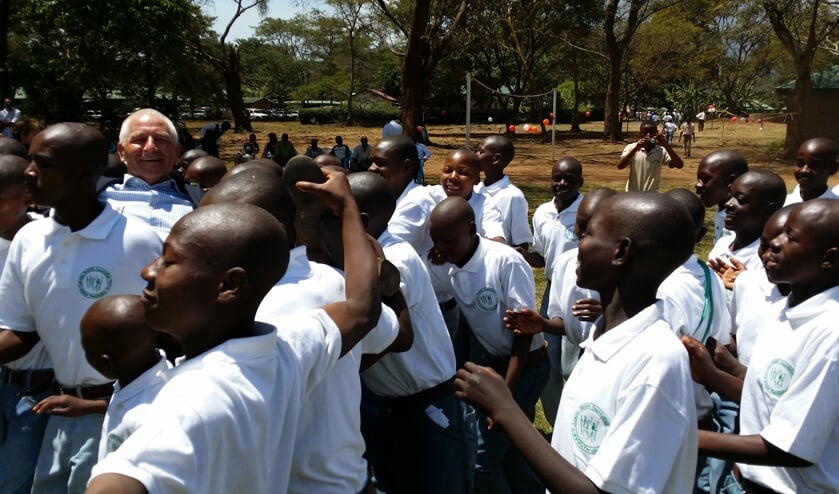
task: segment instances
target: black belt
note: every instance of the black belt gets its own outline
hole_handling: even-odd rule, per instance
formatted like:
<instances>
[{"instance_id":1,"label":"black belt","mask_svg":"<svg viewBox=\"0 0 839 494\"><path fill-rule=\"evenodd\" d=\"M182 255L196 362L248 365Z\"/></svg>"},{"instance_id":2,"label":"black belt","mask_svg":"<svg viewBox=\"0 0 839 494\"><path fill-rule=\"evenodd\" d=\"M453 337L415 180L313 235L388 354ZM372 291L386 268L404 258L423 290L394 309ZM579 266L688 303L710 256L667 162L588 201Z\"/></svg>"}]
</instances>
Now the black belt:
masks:
<instances>
[{"instance_id":1,"label":"black belt","mask_svg":"<svg viewBox=\"0 0 839 494\"><path fill-rule=\"evenodd\" d=\"M53 369L23 370L13 370L3 366L0 374L3 383L10 384L25 389L25 394L38 394L42 391L47 390L55 384L55 377Z\"/></svg>"},{"instance_id":2,"label":"black belt","mask_svg":"<svg viewBox=\"0 0 839 494\"><path fill-rule=\"evenodd\" d=\"M733 473L744 494L777 494L777 492L769 488L744 478L743 478L739 468L735 465L733 469Z\"/></svg>"},{"instance_id":3,"label":"black belt","mask_svg":"<svg viewBox=\"0 0 839 494\"><path fill-rule=\"evenodd\" d=\"M412 395L396 397L389 397L384 399L383 409L387 412L398 415L408 414L423 410L436 401L446 396L453 395L455 391L454 382L454 376L450 379L430 388Z\"/></svg>"},{"instance_id":4,"label":"black belt","mask_svg":"<svg viewBox=\"0 0 839 494\"><path fill-rule=\"evenodd\" d=\"M496 356L487 354L485 358L487 365L503 376L505 375L509 365L510 356ZM539 348L528 353L526 361L524 364L527 366L538 364L548 359L547 343Z\"/></svg>"},{"instance_id":5,"label":"black belt","mask_svg":"<svg viewBox=\"0 0 839 494\"><path fill-rule=\"evenodd\" d=\"M59 386L60 394L74 396L86 400L105 399L110 397L113 393L113 382L91 386L85 386L69 387Z\"/></svg>"}]
</instances>

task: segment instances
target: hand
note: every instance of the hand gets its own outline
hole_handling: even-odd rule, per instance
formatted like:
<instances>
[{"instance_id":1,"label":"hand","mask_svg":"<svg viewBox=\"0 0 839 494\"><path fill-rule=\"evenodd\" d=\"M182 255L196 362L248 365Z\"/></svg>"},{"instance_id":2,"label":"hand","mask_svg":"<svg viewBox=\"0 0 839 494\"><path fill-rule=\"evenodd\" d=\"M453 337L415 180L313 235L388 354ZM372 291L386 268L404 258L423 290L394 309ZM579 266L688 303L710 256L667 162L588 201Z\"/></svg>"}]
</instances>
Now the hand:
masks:
<instances>
[{"instance_id":1,"label":"hand","mask_svg":"<svg viewBox=\"0 0 839 494\"><path fill-rule=\"evenodd\" d=\"M733 289L734 282L739 274L748 269L743 263L732 257L730 259L731 265L719 258L713 260L709 260L708 264L721 278L726 289L731 290Z\"/></svg>"},{"instance_id":2,"label":"hand","mask_svg":"<svg viewBox=\"0 0 839 494\"><path fill-rule=\"evenodd\" d=\"M514 249L517 252L524 258L527 259L528 251L523 248L519 246L515 246Z\"/></svg>"},{"instance_id":3,"label":"hand","mask_svg":"<svg viewBox=\"0 0 839 494\"><path fill-rule=\"evenodd\" d=\"M738 378L743 379L745 375L745 367L739 362L734 354L724 345L717 343L714 349L713 359L717 367L721 370ZM732 338L732 347L736 350L736 346Z\"/></svg>"},{"instance_id":4,"label":"hand","mask_svg":"<svg viewBox=\"0 0 839 494\"><path fill-rule=\"evenodd\" d=\"M432 247L427 255L428 260L434 265L441 265L446 263L446 262L439 253L435 247Z\"/></svg>"},{"instance_id":5,"label":"hand","mask_svg":"<svg viewBox=\"0 0 839 494\"><path fill-rule=\"evenodd\" d=\"M662 147L666 147L667 143L666 137L663 134L659 133L652 138L656 141L656 143Z\"/></svg>"},{"instance_id":6,"label":"hand","mask_svg":"<svg viewBox=\"0 0 839 494\"><path fill-rule=\"evenodd\" d=\"M707 387L714 379L717 369L708 348L699 341L689 336L682 336L681 340L687 351L689 356L691 374L694 381ZM708 338L710 343L715 340Z\"/></svg>"},{"instance_id":7,"label":"hand","mask_svg":"<svg viewBox=\"0 0 839 494\"><path fill-rule=\"evenodd\" d=\"M543 332L543 319L541 315L529 309L524 309L519 311L506 310L506 315L503 319L506 329L510 330L519 335L531 335Z\"/></svg>"},{"instance_id":8,"label":"hand","mask_svg":"<svg viewBox=\"0 0 839 494\"><path fill-rule=\"evenodd\" d=\"M306 181L299 181L295 183L296 188L300 191L314 195L320 199L336 216L342 217L345 207L350 203L355 204L348 182L346 173L326 168L320 168L321 173L328 179L323 183L318 183Z\"/></svg>"},{"instance_id":9,"label":"hand","mask_svg":"<svg viewBox=\"0 0 839 494\"><path fill-rule=\"evenodd\" d=\"M100 413L104 413L107 403L101 400L86 400L70 395L54 395L46 398L41 401L33 407L33 411L38 414L48 414L73 418L94 413L97 413L97 409L105 405Z\"/></svg>"},{"instance_id":10,"label":"hand","mask_svg":"<svg viewBox=\"0 0 839 494\"><path fill-rule=\"evenodd\" d=\"M581 299L576 301L574 305L572 305L572 315L582 321L589 322L594 322L603 312L602 303L597 299L590 298L586 299Z\"/></svg>"},{"instance_id":11,"label":"hand","mask_svg":"<svg viewBox=\"0 0 839 494\"><path fill-rule=\"evenodd\" d=\"M518 406L514 400L507 384L504 379L491 368L479 366L471 362L466 362L463 368L458 371L454 383L456 390L455 396L470 403L485 412L490 418L505 407Z\"/></svg>"}]
</instances>

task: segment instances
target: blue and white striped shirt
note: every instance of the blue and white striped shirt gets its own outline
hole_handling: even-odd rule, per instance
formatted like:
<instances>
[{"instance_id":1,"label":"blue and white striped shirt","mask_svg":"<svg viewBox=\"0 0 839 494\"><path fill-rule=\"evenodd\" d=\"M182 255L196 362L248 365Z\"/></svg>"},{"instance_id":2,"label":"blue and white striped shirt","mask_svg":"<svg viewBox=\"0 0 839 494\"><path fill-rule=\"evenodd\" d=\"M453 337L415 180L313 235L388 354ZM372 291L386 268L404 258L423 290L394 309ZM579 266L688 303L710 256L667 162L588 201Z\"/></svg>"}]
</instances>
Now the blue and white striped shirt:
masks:
<instances>
[{"instance_id":1,"label":"blue and white striped shirt","mask_svg":"<svg viewBox=\"0 0 839 494\"><path fill-rule=\"evenodd\" d=\"M139 178L126 173L122 184L117 183L110 186L100 193L99 198L106 201L116 211L126 216L135 218L148 224L164 241L173 226L180 218L193 210L193 206L187 194L179 190L175 181L171 179L152 185Z\"/></svg>"}]
</instances>

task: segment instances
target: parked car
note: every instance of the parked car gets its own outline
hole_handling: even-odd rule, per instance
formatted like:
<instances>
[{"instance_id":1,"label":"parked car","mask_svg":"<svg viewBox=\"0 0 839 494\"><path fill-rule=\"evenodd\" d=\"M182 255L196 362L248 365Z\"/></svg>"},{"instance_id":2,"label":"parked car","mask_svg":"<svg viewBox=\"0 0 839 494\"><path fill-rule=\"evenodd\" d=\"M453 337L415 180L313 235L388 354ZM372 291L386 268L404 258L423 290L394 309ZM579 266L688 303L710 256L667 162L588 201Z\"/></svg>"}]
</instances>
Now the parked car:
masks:
<instances>
[{"instance_id":1,"label":"parked car","mask_svg":"<svg viewBox=\"0 0 839 494\"><path fill-rule=\"evenodd\" d=\"M251 120L262 121L267 121L271 119L269 113L265 110L250 108L247 109Z\"/></svg>"}]
</instances>

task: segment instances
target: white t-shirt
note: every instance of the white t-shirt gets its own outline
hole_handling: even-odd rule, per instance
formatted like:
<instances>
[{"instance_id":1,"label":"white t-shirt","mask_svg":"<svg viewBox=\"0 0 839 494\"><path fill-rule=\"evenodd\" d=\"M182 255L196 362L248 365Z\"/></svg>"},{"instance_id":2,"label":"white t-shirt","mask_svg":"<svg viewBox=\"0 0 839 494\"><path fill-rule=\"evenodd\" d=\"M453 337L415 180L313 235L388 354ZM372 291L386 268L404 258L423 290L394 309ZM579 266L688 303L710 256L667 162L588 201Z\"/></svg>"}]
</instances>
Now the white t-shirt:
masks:
<instances>
[{"instance_id":1,"label":"white t-shirt","mask_svg":"<svg viewBox=\"0 0 839 494\"><path fill-rule=\"evenodd\" d=\"M461 267L448 263L439 266L429 265L429 271L434 289L453 296L477 339L488 353L494 356L507 356L511 355L514 333L504 327L503 318L507 309L516 311L526 309L535 310L535 289L532 270L522 256L512 248L504 244L478 237L479 244L471 258ZM536 350L544 346L544 338L542 334L533 335L530 351Z\"/></svg>"},{"instance_id":2,"label":"white t-shirt","mask_svg":"<svg viewBox=\"0 0 839 494\"><path fill-rule=\"evenodd\" d=\"M420 257L424 258L433 245L429 231L429 217L437 202L429 195L428 187L421 186L411 181L396 200L396 207L388 223L388 232L396 238L412 245Z\"/></svg>"},{"instance_id":3,"label":"white t-shirt","mask_svg":"<svg viewBox=\"0 0 839 494\"><path fill-rule=\"evenodd\" d=\"M758 335L765 325L767 317L773 315L769 308L784 297L775 285L769 281L764 269L759 270L748 270L738 275L735 281L731 300L732 334L736 335L738 361L745 366L749 365L754 346Z\"/></svg>"},{"instance_id":4,"label":"white t-shirt","mask_svg":"<svg viewBox=\"0 0 839 494\"><path fill-rule=\"evenodd\" d=\"M800 185L796 185L792 192L788 194L783 205L787 206L804 202L803 198L801 196ZM816 198L820 199L839 199L839 195L833 190L828 187L821 195Z\"/></svg>"},{"instance_id":5,"label":"white t-shirt","mask_svg":"<svg viewBox=\"0 0 839 494\"><path fill-rule=\"evenodd\" d=\"M839 316L839 287L834 287L809 298L794 307L788 307L789 299L779 301L771 307L775 317L760 330L744 381L740 411L741 435L757 434L773 445L797 457L813 463L810 467L799 468L771 467L737 464L744 478L782 493L819 492L839 492L839 456L836 449L839 439L839 335L835 324Z\"/></svg>"},{"instance_id":6,"label":"white t-shirt","mask_svg":"<svg viewBox=\"0 0 839 494\"><path fill-rule=\"evenodd\" d=\"M551 279L557 257L564 252L576 247L579 240L576 236L574 228L578 209L584 194L579 194L576 200L566 208L558 213L553 200L542 204L535 210L532 219L534 235L533 251L542 255L545 260L545 275L547 279Z\"/></svg>"},{"instance_id":7,"label":"white t-shirt","mask_svg":"<svg viewBox=\"0 0 839 494\"><path fill-rule=\"evenodd\" d=\"M361 422L360 413L361 389L359 371L362 355L366 353L381 353L395 340L399 330L397 317L391 309L383 306L379 322L361 341L339 360L318 385L313 386L303 401L297 430L288 493L303 493L314 492L325 493L358 492L364 487L367 477L367 463L362 457L366 445L360 432ZM263 300L257 313L257 319L272 323L290 314L345 300L345 278L332 267L307 260L305 246L292 249L288 270ZM294 338L297 332L286 335L284 326L277 322L281 338Z\"/></svg>"},{"instance_id":8,"label":"white t-shirt","mask_svg":"<svg viewBox=\"0 0 839 494\"><path fill-rule=\"evenodd\" d=\"M261 324L259 336L232 339L200 355L184 361L167 373L168 381L148 409L147 420L117 449L94 467L91 478L107 473L117 473L139 480L149 492L185 493L220 493L240 492L244 487L250 494L287 492L301 403L307 393L324 378L337 361L341 350L341 333L324 311L316 310L296 314L279 321L283 325L280 329Z\"/></svg>"},{"instance_id":9,"label":"white t-shirt","mask_svg":"<svg viewBox=\"0 0 839 494\"><path fill-rule=\"evenodd\" d=\"M397 240L386 232L378 238L387 259L400 271L400 288L406 300L413 330L413 343L409 351L388 354L362 373L363 382L375 395L387 397L408 396L433 387L453 377L455 373L455 357L448 332L437 302L426 265L408 244Z\"/></svg>"},{"instance_id":10,"label":"white t-shirt","mask_svg":"<svg viewBox=\"0 0 839 494\"><path fill-rule=\"evenodd\" d=\"M730 344L731 318L726 300L726 291L720 278L708 268L707 274L694 253L689 259L670 274L659 286L657 297L662 301L663 317L670 325L677 336L690 336L705 344L710 336L723 345ZM702 418L714 407L710 395L703 385L693 383L695 404L697 408L697 417Z\"/></svg>"},{"instance_id":11,"label":"white t-shirt","mask_svg":"<svg viewBox=\"0 0 839 494\"><path fill-rule=\"evenodd\" d=\"M560 254L556 261L551 282L547 314L550 319L558 317L563 319L565 334L562 338L562 344L561 365L563 376L567 379L579 359L579 344L587 339L595 326L595 322L582 321L572 314L572 307L577 301L583 299L600 299L599 293L593 290L581 288L577 284L576 269L577 265L578 249L575 247Z\"/></svg>"},{"instance_id":12,"label":"white t-shirt","mask_svg":"<svg viewBox=\"0 0 839 494\"><path fill-rule=\"evenodd\" d=\"M709 253L708 259L711 260L716 258L720 258L731 266L729 259L734 258L745 265L748 270L754 270L761 269L763 266L758 253L760 239L757 239L749 244L735 251L730 250L730 246L735 240L735 236L725 236L717 241Z\"/></svg>"},{"instance_id":13,"label":"white t-shirt","mask_svg":"<svg viewBox=\"0 0 839 494\"><path fill-rule=\"evenodd\" d=\"M160 358L157 363L132 381L125 388L121 387L117 381L114 386L114 392L110 400L103 422L98 457L100 461L109 453L114 451L136 430L140 427L145 419L149 407L166 381L165 371L171 368L163 352L159 350Z\"/></svg>"},{"instance_id":14,"label":"white t-shirt","mask_svg":"<svg viewBox=\"0 0 839 494\"><path fill-rule=\"evenodd\" d=\"M37 332L51 358L57 380L63 387L100 385L110 381L90 366L85 358L79 331L80 320L92 303L109 294L140 294L146 285L140 274L141 270L161 253L162 244L158 235L145 224L119 214L105 204L103 210L87 227L74 232L50 218L29 223L19 231L12 242L0 283L0 327L22 332Z\"/></svg>"},{"instance_id":15,"label":"white t-shirt","mask_svg":"<svg viewBox=\"0 0 839 494\"><path fill-rule=\"evenodd\" d=\"M473 189L468 201L474 212L478 234L485 238L492 238L501 237L506 239L502 222L501 215L492 198L485 194L477 192ZM442 201L448 197L440 184L427 187L429 194L435 201L435 205Z\"/></svg>"},{"instance_id":16,"label":"white t-shirt","mask_svg":"<svg viewBox=\"0 0 839 494\"><path fill-rule=\"evenodd\" d=\"M600 489L614 494L659 493L692 493L697 459L697 431L688 356L684 348L662 316L660 301L594 340L592 335L583 345L585 351L564 387L553 432L552 445L564 458L581 471Z\"/></svg>"},{"instance_id":17,"label":"white t-shirt","mask_svg":"<svg viewBox=\"0 0 839 494\"><path fill-rule=\"evenodd\" d=\"M530 243L534 240L528 224L528 202L521 190L512 184L508 176L504 175L501 179L488 186L481 182L475 186L475 191L485 194L491 197L500 213L505 237L510 245L517 245Z\"/></svg>"}]
</instances>

